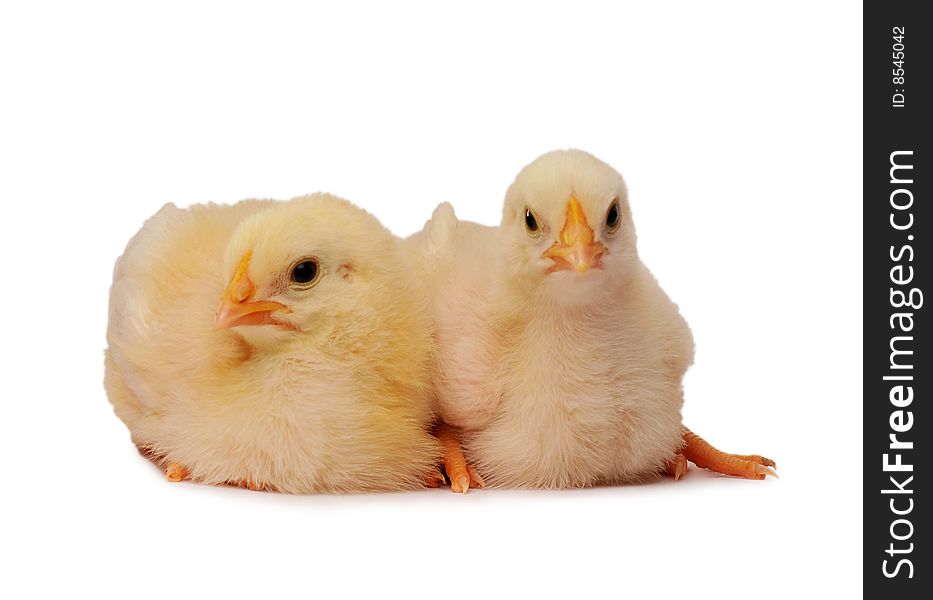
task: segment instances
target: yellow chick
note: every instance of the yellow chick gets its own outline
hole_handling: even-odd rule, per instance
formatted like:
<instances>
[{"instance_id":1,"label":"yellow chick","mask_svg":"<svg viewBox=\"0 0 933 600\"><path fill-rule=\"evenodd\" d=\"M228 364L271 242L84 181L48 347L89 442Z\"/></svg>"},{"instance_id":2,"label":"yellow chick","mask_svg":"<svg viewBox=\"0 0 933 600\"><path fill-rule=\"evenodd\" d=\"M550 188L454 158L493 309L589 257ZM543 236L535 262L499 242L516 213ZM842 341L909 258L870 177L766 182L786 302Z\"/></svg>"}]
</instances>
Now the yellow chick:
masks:
<instances>
[{"instance_id":1,"label":"yellow chick","mask_svg":"<svg viewBox=\"0 0 933 600\"><path fill-rule=\"evenodd\" d=\"M438 365L435 380L438 414L450 426L439 432L445 448L445 464L456 492L487 482L492 486L566 488L642 480L666 471L678 478L685 472L688 457L700 466L738 476L762 479L774 463L759 456L736 456L719 452L685 429L681 423L682 379L694 356L690 328L639 257L625 182L614 169L587 153L573 150L547 153L522 170L506 194L500 228L457 221L450 205L440 205L423 231L407 241L431 256L433 309L437 323ZM466 465L456 443L458 429L466 456Z\"/></svg>"},{"instance_id":2,"label":"yellow chick","mask_svg":"<svg viewBox=\"0 0 933 600\"><path fill-rule=\"evenodd\" d=\"M105 385L116 414L125 422L138 448L166 469L166 477L297 493L385 490L422 487L435 476L440 445L428 431L433 417L429 388L433 347L430 324L408 261L397 239L372 216L344 200L321 193L284 202L246 201L232 206L200 205L182 211L169 203L145 223L116 264L110 299Z\"/></svg>"}]
</instances>

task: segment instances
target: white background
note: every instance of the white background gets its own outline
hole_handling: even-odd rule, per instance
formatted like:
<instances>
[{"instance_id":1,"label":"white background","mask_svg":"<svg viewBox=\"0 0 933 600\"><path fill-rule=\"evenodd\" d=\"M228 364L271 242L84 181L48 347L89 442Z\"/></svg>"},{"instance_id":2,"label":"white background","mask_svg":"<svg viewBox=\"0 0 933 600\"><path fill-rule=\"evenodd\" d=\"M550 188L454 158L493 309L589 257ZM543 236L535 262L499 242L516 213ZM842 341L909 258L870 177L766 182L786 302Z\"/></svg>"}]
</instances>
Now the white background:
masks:
<instances>
[{"instance_id":1,"label":"white background","mask_svg":"<svg viewBox=\"0 0 933 600\"><path fill-rule=\"evenodd\" d=\"M639 2L610 9L582 2L558 4L431 3L302 8L274 3L10 3L0 7L0 259L2 263L2 525L0 567L2 596L189 597L272 595L412 597L675 597L718 598L854 597L861 582L861 8L853 3ZM548 149L585 148L620 169L629 183L642 254L694 328L698 358L687 379L686 424L726 450L767 454L778 461L781 480L733 481L693 470L682 482L563 492L477 491L462 497L444 491L348 497L294 497L166 482L136 452L108 403L101 384L107 295L113 261L144 220L166 202L236 201L249 196L285 198L320 190L335 192L370 210L399 235L416 231L439 201L452 201L461 217L495 224L505 189L520 167Z\"/></svg>"}]
</instances>

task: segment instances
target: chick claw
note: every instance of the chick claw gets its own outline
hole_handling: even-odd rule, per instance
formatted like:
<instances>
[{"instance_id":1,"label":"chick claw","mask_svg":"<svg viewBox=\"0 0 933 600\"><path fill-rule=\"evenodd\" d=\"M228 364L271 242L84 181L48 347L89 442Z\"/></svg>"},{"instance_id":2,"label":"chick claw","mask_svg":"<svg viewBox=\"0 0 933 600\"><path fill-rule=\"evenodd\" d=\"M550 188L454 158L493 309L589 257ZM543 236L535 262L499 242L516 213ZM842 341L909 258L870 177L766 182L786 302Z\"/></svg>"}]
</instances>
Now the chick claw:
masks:
<instances>
[{"instance_id":1,"label":"chick claw","mask_svg":"<svg viewBox=\"0 0 933 600\"><path fill-rule=\"evenodd\" d=\"M668 463L665 470L666 474L674 477L675 481L677 481L685 475L689 469L686 456L679 451Z\"/></svg>"},{"instance_id":2,"label":"chick claw","mask_svg":"<svg viewBox=\"0 0 933 600\"><path fill-rule=\"evenodd\" d=\"M462 451L457 433L454 429L445 424L441 424L436 433L443 446L443 464L453 492L466 493L471 486L481 488L486 486L482 478L472 465L468 465Z\"/></svg>"},{"instance_id":3,"label":"chick claw","mask_svg":"<svg viewBox=\"0 0 933 600\"><path fill-rule=\"evenodd\" d=\"M768 475L777 477L775 470L776 465L773 460L757 455L736 455L720 451L688 429L684 429L683 437L684 441L683 455L699 467L704 468L727 475L750 479L763 480Z\"/></svg>"}]
</instances>

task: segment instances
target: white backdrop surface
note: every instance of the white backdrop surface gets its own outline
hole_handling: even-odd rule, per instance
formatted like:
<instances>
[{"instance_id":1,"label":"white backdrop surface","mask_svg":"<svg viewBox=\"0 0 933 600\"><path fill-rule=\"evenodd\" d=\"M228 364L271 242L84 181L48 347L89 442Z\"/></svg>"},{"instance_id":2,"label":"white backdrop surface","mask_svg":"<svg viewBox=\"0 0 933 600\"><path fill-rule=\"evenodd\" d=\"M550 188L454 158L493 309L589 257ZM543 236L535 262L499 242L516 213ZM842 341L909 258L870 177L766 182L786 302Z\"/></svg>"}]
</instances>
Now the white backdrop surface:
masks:
<instances>
[{"instance_id":1,"label":"white backdrop surface","mask_svg":"<svg viewBox=\"0 0 933 600\"><path fill-rule=\"evenodd\" d=\"M0 568L4 597L96 596L145 598L280 595L318 597L539 597L718 598L854 597L861 583L861 7L843 2L587 3L320 3L33 3L0 5L0 169L3 344L0 443L5 461ZM522 166L546 150L584 148L618 168L628 181L642 256L689 320L697 341L697 360L686 381L685 422L723 449L775 457L782 479L756 482L725 479L695 469L681 482L561 492L477 491L462 497L443 491L343 497L296 497L169 483L137 454L102 391L102 356L111 268L129 238L163 203L231 202L248 197L286 198L319 190L335 192L368 209L400 236L418 230L438 201L451 201L462 218L496 224L505 189Z\"/></svg>"}]
</instances>

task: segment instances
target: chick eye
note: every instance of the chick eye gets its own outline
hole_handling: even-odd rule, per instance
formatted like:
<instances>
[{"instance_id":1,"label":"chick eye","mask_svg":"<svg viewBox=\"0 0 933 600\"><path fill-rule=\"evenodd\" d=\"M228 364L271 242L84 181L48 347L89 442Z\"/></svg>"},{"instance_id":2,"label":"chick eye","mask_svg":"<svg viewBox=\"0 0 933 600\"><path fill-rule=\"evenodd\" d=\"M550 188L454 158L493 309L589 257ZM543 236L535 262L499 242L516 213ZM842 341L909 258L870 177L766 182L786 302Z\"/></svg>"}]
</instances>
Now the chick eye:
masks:
<instances>
[{"instance_id":1,"label":"chick eye","mask_svg":"<svg viewBox=\"0 0 933 600\"><path fill-rule=\"evenodd\" d=\"M535 234L539 232L540 227L534 214L532 210L526 208L524 219L525 227L527 231L531 234Z\"/></svg>"},{"instance_id":2,"label":"chick eye","mask_svg":"<svg viewBox=\"0 0 933 600\"><path fill-rule=\"evenodd\" d=\"M320 270L319 265L316 259L303 259L292 268L290 275L290 280L294 287L303 289L309 287L317 280Z\"/></svg>"},{"instance_id":3,"label":"chick eye","mask_svg":"<svg viewBox=\"0 0 933 600\"><path fill-rule=\"evenodd\" d=\"M607 230L611 233L616 231L619 227L621 219L619 203L618 199L615 199L608 210L606 217L606 224Z\"/></svg>"}]
</instances>

